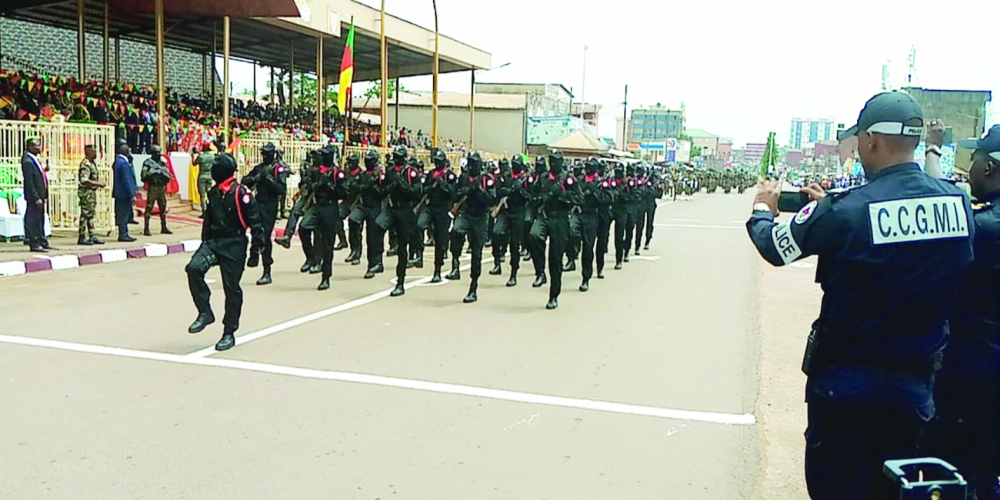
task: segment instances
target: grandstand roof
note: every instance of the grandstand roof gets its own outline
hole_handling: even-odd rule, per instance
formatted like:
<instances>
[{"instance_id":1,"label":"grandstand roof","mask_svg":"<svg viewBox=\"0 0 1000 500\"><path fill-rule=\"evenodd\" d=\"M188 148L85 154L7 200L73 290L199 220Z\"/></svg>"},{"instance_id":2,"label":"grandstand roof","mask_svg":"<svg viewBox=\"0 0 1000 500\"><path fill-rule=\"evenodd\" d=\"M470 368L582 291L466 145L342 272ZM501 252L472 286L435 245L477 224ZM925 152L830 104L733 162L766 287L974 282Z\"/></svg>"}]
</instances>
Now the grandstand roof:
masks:
<instances>
[{"instance_id":1,"label":"grandstand roof","mask_svg":"<svg viewBox=\"0 0 1000 500\"><path fill-rule=\"evenodd\" d=\"M315 73L318 36L324 35L324 72L328 82L336 82L347 31L353 18L356 30L354 58L355 64L355 81L376 80L380 74L379 10L348 0L215 0L211 2L195 0L165 0L165 44L169 47L200 53L212 53L213 29L218 31L218 53L222 53L222 25L219 8L238 8L242 15L231 17L231 57L238 60L255 61L261 65L288 68L293 51L295 72ZM386 14L389 78L431 74L433 61L433 31ZM75 3L62 0L3 0L0 13L6 17L74 30L78 27ZM152 13L135 11L151 8L152 2L136 0L110 0L109 32L111 38L120 37L150 44L155 43L155 22ZM442 35L440 39L440 73L490 68L490 54ZM103 35L104 17L103 1L86 1L85 24L87 33ZM302 7L300 17L247 17L285 15L289 4Z\"/></svg>"}]
</instances>

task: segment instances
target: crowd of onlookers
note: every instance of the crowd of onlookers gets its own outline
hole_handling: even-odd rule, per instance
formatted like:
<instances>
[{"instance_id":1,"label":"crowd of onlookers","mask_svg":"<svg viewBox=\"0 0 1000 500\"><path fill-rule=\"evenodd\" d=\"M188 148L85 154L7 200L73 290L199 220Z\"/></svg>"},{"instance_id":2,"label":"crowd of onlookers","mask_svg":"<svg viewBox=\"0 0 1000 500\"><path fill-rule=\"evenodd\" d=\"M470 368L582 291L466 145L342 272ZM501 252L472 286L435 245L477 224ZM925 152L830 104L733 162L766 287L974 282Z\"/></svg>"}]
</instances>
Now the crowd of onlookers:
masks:
<instances>
[{"instance_id":1,"label":"crowd of onlookers","mask_svg":"<svg viewBox=\"0 0 1000 500\"><path fill-rule=\"evenodd\" d=\"M146 153L151 145L157 143L157 94L153 86L116 83L105 86L101 81L79 82L72 78L6 70L0 70L0 120L59 121L116 125L116 138L126 141L133 153ZM323 137L316 134L315 109L307 107L292 107L237 98L230 98L230 125L232 138L251 131L267 131L289 135L301 140L344 143L344 120L334 109L324 113ZM223 134L222 101L167 91L167 150L189 150L191 144L200 144ZM380 145L380 127L361 120L351 120L349 144L364 147ZM431 137L420 130L416 131L401 128L389 130L389 144L429 150L432 143ZM439 146L448 151L464 149L464 142L458 143L441 139Z\"/></svg>"}]
</instances>

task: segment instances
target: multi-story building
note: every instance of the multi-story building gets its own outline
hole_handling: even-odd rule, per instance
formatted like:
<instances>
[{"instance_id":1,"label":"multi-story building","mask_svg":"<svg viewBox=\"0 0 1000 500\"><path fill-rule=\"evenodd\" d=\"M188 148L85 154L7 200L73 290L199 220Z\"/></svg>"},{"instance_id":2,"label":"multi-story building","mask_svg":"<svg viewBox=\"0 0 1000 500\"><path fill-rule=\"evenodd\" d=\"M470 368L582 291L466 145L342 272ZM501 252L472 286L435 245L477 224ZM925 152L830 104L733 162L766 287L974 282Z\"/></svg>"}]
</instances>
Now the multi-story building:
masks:
<instances>
[{"instance_id":1,"label":"multi-story building","mask_svg":"<svg viewBox=\"0 0 1000 500\"><path fill-rule=\"evenodd\" d=\"M691 137L693 147L700 148L702 156L715 155L719 149L720 138L716 135L701 129L687 129L687 135Z\"/></svg>"},{"instance_id":2,"label":"multi-story building","mask_svg":"<svg viewBox=\"0 0 1000 500\"><path fill-rule=\"evenodd\" d=\"M643 143L663 141L669 138L676 138L685 133L686 125L684 110L672 110L660 105L651 107L632 110L628 136L629 142L638 143Z\"/></svg>"},{"instance_id":3,"label":"multi-story building","mask_svg":"<svg viewBox=\"0 0 1000 500\"><path fill-rule=\"evenodd\" d=\"M728 138L720 138L718 141L718 155L723 159L726 164L730 163L732 159L732 147L733 143L732 139Z\"/></svg>"},{"instance_id":4,"label":"multi-story building","mask_svg":"<svg viewBox=\"0 0 1000 500\"><path fill-rule=\"evenodd\" d=\"M766 143L747 143L744 150L744 161L748 163L759 163L762 159L764 153L766 149Z\"/></svg>"},{"instance_id":5,"label":"multi-story building","mask_svg":"<svg viewBox=\"0 0 1000 500\"><path fill-rule=\"evenodd\" d=\"M598 104L578 103L572 103L572 115L583 120L597 129L599 126L599 114L602 106Z\"/></svg>"},{"instance_id":6,"label":"multi-story building","mask_svg":"<svg viewBox=\"0 0 1000 500\"><path fill-rule=\"evenodd\" d=\"M526 95L527 111L529 117L565 116L571 114L571 94L562 84L536 84L514 83L477 83L475 87L475 93L494 94L507 94Z\"/></svg>"},{"instance_id":7,"label":"multi-story building","mask_svg":"<svg viewBox=\"0 0 1000 500\"><path fill-rule=\"evenodd\" d=\"M836 140L836 130L833 118L816 119L806 118L793 118L791 121L791 127L788 147L792 149L801 149L820 141Z\"/></svg>"}]
</instances>

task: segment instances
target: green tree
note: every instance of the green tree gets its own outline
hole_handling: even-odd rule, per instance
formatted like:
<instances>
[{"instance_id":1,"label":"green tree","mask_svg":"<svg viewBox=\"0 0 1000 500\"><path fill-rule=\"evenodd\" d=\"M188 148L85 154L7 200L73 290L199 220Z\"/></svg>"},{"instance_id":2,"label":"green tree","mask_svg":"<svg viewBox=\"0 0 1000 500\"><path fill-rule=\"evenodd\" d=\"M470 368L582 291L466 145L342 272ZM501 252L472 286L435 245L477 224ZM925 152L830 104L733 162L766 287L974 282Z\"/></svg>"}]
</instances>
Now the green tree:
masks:
<instances>
[{"instance_id":1,"label":"green tree","mask_svg":"<svg viewBox=\"0 0 1000 500\"><path fill-rule=\"evenodd\" d=\"M364 95L367 99L379 98L381 93L381 80L376 80L366 91ZM393 99L396 91L396 81L394 78L393 80L389 80L387 85L388 99ZM399 91L404 92L407 90L400 85Z\"/></svg>"},{"instance_id":2,"label":"green tree","mask_svg":"<svg viewBox=\"0 0 1000 500\"><path fill-rule=\"evenodd\" d=\"M690 158L700 157L703 148L700 146L696 146L692 145L690 153Z\"/></svg>"},{"instance_id":3,"label":"green tree","mask_svg":"<svg viewBox=\"0 0 1000 500\"><path fill-rule=\"evenodd\" d=\"M293 78L294 103L296 108L315 108L317 100L317 81L314 76L300 73L296 73ZM327 85L324 107L334 113L337 113L336 105L338 93L329 85ZM282 79L277 77L287 75L284 71L280 75L276 73L276 92L279 96L278 100L281 105L285 105L287 99L284 91L287 84L287 78ZM268 89L271 82L267 82Z\"/></svg>"}]
</instances>

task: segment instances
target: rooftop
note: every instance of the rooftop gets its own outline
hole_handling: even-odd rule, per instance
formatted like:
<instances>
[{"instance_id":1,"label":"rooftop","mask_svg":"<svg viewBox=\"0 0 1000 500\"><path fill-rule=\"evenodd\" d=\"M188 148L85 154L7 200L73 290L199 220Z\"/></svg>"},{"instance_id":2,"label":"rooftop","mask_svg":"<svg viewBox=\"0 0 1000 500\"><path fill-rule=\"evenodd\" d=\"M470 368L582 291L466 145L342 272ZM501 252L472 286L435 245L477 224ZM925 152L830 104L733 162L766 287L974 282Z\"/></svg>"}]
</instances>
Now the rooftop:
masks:
<instances>
[{"instance_id":1,"label":"rooftop","mask_svg":"<svg viewBox=\"0 0 1000 500\"><path fill-rule=\"evenodd\" d=\"M477 109L500 109L515 110L526 109L526 96L522 94L487 94L475 93L475 105ZM470 95L461 93L438 93L438 108L446 107L469 108ZM399 106L429 107L433 105L433 94L420 94L400 93L399 98ZM380 109L380 98L367 99L362 97L354 96L354 107L360 109ZM388 101L388 106L394 106L396 102L395 96Z\"/></svg>"}]
</instances>

